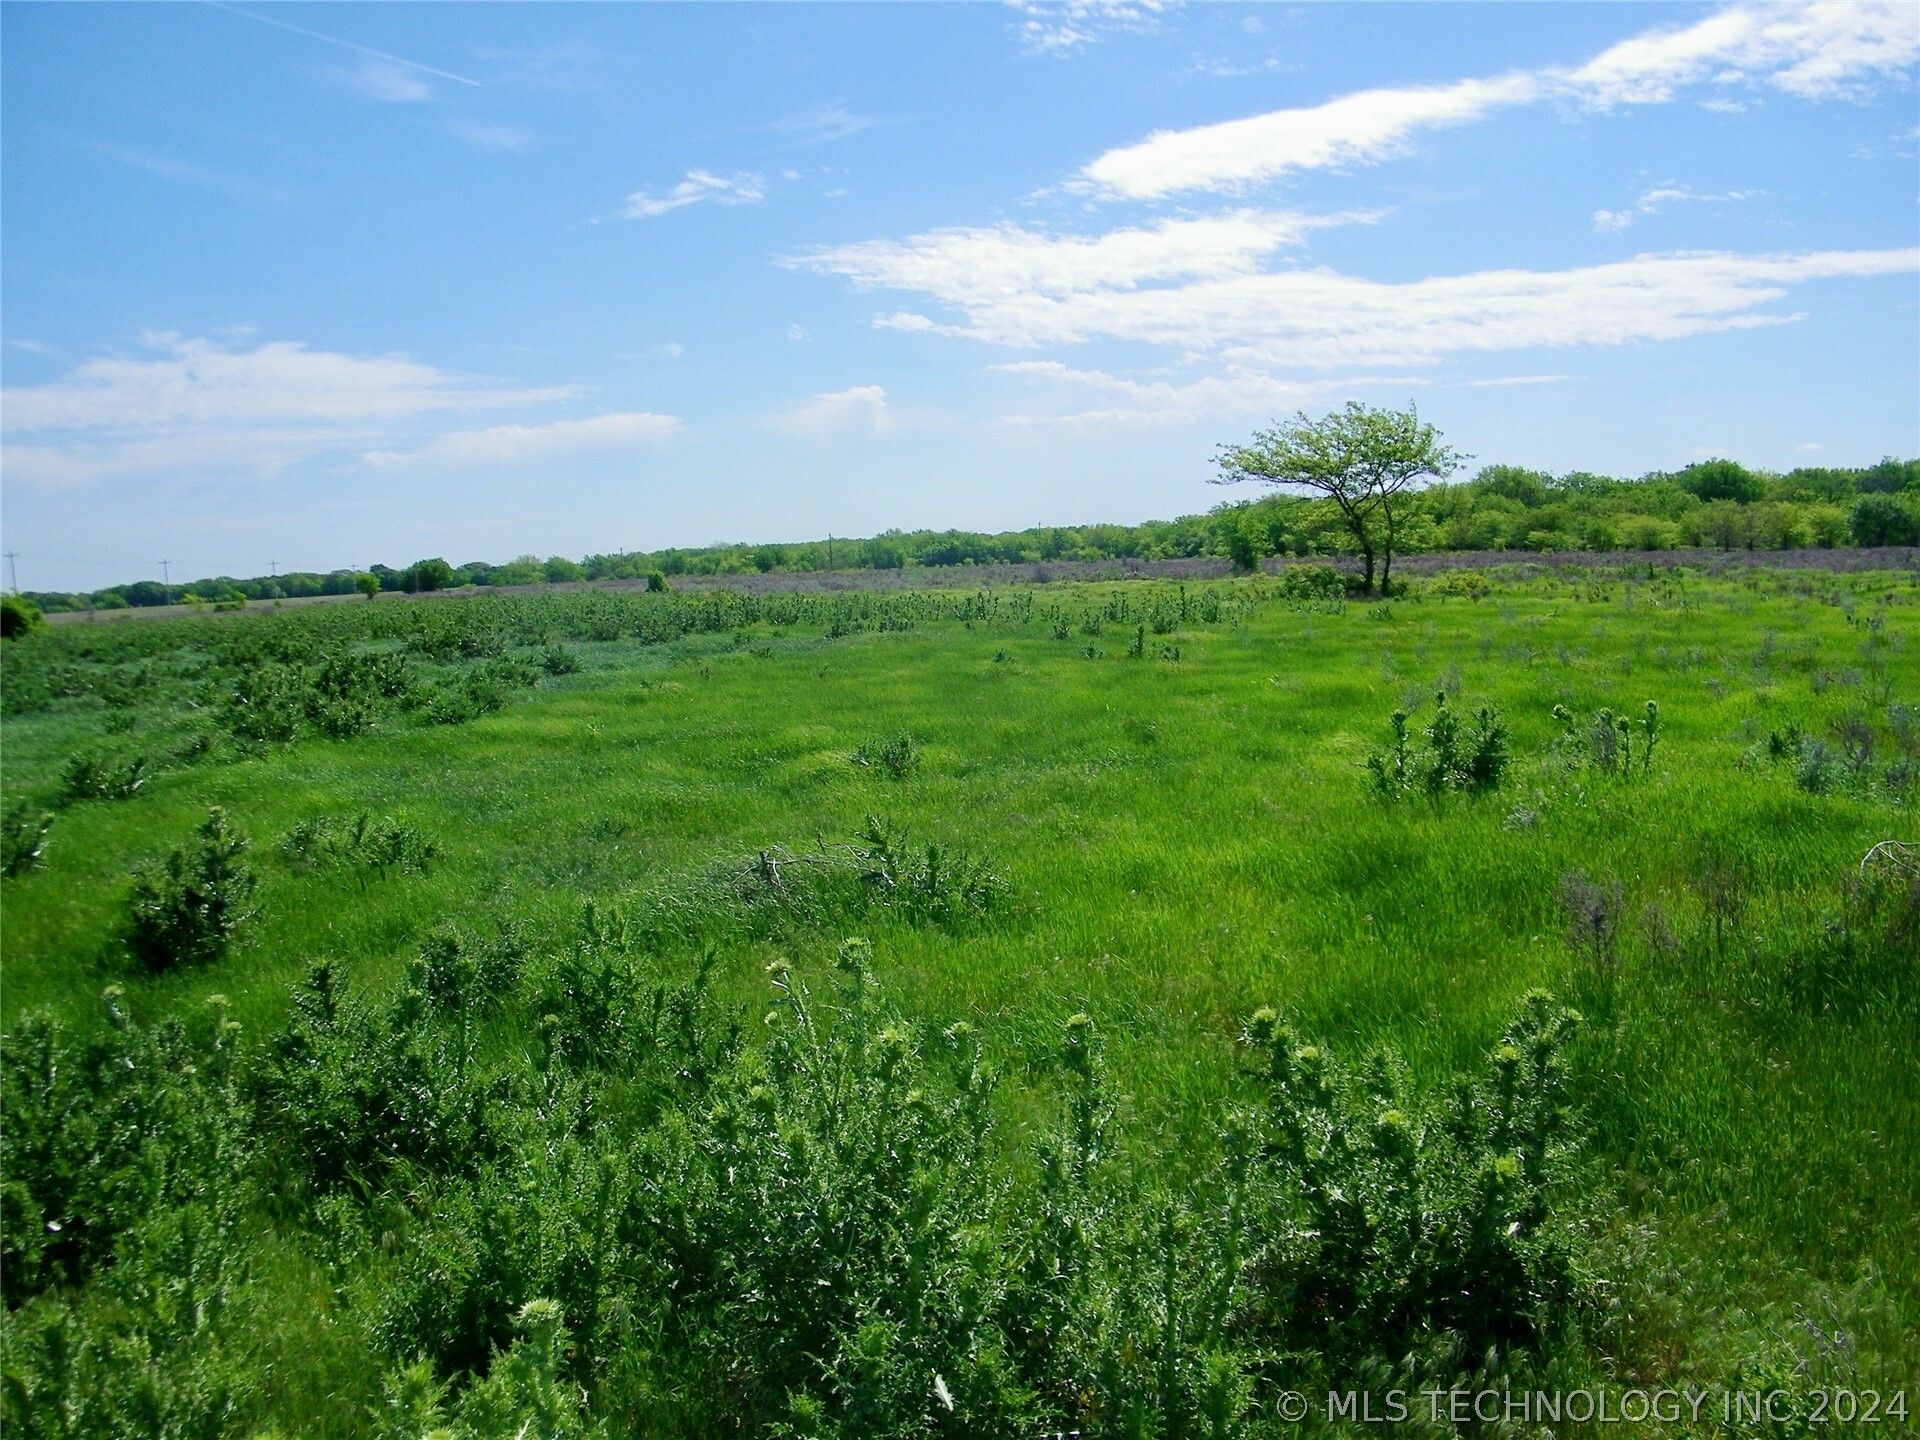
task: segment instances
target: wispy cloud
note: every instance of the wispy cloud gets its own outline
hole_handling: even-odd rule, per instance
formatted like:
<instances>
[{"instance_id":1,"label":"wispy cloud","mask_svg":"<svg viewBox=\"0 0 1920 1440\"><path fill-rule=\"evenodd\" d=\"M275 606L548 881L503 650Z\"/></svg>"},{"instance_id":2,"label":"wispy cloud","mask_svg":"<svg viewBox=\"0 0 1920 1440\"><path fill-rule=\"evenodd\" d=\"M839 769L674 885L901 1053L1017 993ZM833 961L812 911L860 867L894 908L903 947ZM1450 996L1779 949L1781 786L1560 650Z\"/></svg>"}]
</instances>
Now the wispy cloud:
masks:
<instances>
[{"instance_id":1,"label":"wispy cloud","mask_svg":"<svg viewBox=\"0 0 1920 1440\"><path fill-rule=\"evenodd\" d=\"M295 342L270 342L242 348L202 338L155 333L144 337L140 353L91 358L52 382L0 391L9 481L71 482L180 471L265 474L317 455L379 443L398 425L435 411L466 411L550 401L571 394L570 390L509 388L440 370L401 355L364 357L314 350Z\"/></svg>"},{"instance_id":2,"label":"wispy cloud","mask_svg":"<svg viewBox=\"0 0 1920 1440\"><path fill-rule=\"evenodd\" d=\"M1285 379L1259 371L1230 366L1225 373L1184 382L1131 380L1098 370L1075 369L1056 361L1024 361L990 367L997 371L1073 392L1096 394L1107 402L1094 408L1039 415L1018 414L1003 417L1004 423L1023 426L1053 424L1079 426L1158 426L1186 424L1205 417L1279 413L1329 396L1387 384L1399 386L1424 382L1402 378Z\"/></svg>"},{"instance_id":3,"label":"wispy cloud","mask_svg":"<svg viewBox=\"0 0 1920 1440\"><path fill-rule=\"evenodd\" d=\"M766 197L763 176L751 173L738 173L725 177L701 170L689 170L685 179L663 194L656 195L644 190L637 190L628 196L621 213L628 218L651 218L691 205L708 201L725 205L755 204Z\"/></svg>"},{"instance_id":4,"label":"wispy cloud","mask_svg":"<svg viewBox=\"0 0 1920 1440\"><path fill-rule=\"evenodd\" d=\"M1658 29L1616 44L1582 66L1558 77L1583 102L1603 107L1670 102L1685 87L1705 82L1723 85L1762 83L1809 99L1857 95L1876 77L1883 78L1910 69L1920 57L1920 9L1906 0L1805 0L1798 4L1733 5L1689 26Z\"/></svg>"},{"instance_id":5,"label":"wispy cloud","mask_svg":"<svg viewBox=\"0 0 1920 1440\"><path fill-rule=\"evenodd\" d=\"M1377 220L1375 211L1316 216L1287 211L1238 210L1206 218L1166 220L1148 227L1121 229L1094 236L1062 235L1010 225L941 229L899 241L860 242L790 258L783 263L851 278L862 286L924 292L971 312L1052 300L1104 290L1134 290L1153 281L1223 278L1257 273L1268 255L1298 246L1316 229Z\"/></svg>"},{"instance_id":6,"label":"wispy cloud","mask_svg":"<svg viewBox=\"0 0 1920 1440\"><path fill-rule=\"evenodd\" d=\"M890 420L886 392L880 385L863 385L836 392L817 394L809 400L770 417L769 423L779 430L805 439L822 440L858 434L875 434L887 428Z\"/></svg>"},{"instance_id":7,"label":"wispy cloud","mask_svg":"<svg viewBox=\"0 0 1920 1440\"><path fill-rule=\"evenodd\" d=\"M936 232L893 245L877 242L821 253L806 262L867 284L923 290L962 315L956 324L909 312L881 317L876 323L894 328L932 330L1021 349L1113 338L1217 354L1241 364L1290 368L1431 364L1453 353L1629 343L1784 322L1797 317L1762 309L1796 285L1824 278L1905 273L1920 268L1920 251L1907 249L1759 256L1718 253L1645 255L1617 263L1558 271L1498 270L1386 284L1327 269L1255 270L1245 245L1195 254L1146 247L1145 258L1109 261L1098 241L1082 243L1091 264L1013 267L965 263L979 236L990 232ZM1153 237L1194 220L1119 236ZM1150 285L1137 282L1161 276L1181 283ZM1078 258L1082 248L1063 242L1065 255Z\"/></svg>"},{"instance_id":8,"label":"wispy cloud","mask_svg":"<svg viewBox=\"0 0 1920 1440\"><path fill-rule=\"evenodd\" d=\"M1018 42L1031 53L1062 55L1115 33L1148 33L1157 27L1161 15L1179 8L1179 0L1007 0L1008 6L1022 16L1009 27Z\"/></svg>"},{"instance_id":9,"label":"wispy cloud","mask_svg":"<svg viewBox=\"0 0 1920 1440\"><path fill-rule=\"evenodd\" d=\"M431 100L435 94L433 87L419 72L382 59L364 58L356 65L319 67L319 73L366 99L388 104L408 104Z\"/></svg>"},{"instance_id":10,"label":"wispy cloud","mask_svg":"<svg viewBox=\"0 0 1920 1440\"><path fill-rule=\"evenodd\" d=\"M567 390L510 390L462 377L399 355L364 357L312 350L296 342L270 342L239 350L208 339L153 332L141 338L144 354L91 358L55 382L1 391L0 416L8 433L54 430L124 431L178 425L223 425L385 420L440 409L467 409L556 398Z\"/></svg>"},{"instance_id":11,"label":"wispy cloud","mask_svg":"<svg viewBox=\"0 0 1920 1440\"><path fill-rule=\"evenodd\" d=\"M1374 163L1404 151L1421 131L1475 121L1497 110L1552 99L1591 109L1670 102L1686 87L1709 82L1719 87L1767 85L1810 99L1860 94L1875 80L1909 71L1920 58L1920 8L1902 0L1810 0L1799 4L1731 6L1685 28L1654 30L1615 45L1578 68L1537 70L1435 86L1373 89L1318 104L1183 130L1155 132L1142 142L1108 151L1082 169L1079 186L1111 198L1150 199L1194 191L1232 191L1298 171Z\"/></svg>"},{"instance_id":12,"label":"wispy cloud","mask_svg":"<svg viewBox=\"0 0 1920 1440\"><path fill-rule=\"evenodd\" d=\"M168 182L244 198L283 203L293 198L291 192L236 177L194 161L113 142L80 139L73 142L82 149L104 157L124 167Z\"/></svg>"},{"instance_id":13,"label":"wispy cloud","mask_svg":"<svg viewBox=\"0 0 1920 1440\"><path fill-rule=\"evenodd\" d=\"M509 124L456 123L448 128L455 137L481 148L520 152L530 149L534 142L533 132L523 127Z\"/></svg>"},{"instance_id":14,"label":"wispy cloud","mask_svg":"<svg viewBox=\"0 0 1920 1440\"><path fill-rule=\"evenodd\" d=\"M1721 193L1697 193L1684 186L1668 183L1645 192L1627 208L1616 211L1600 209L1593 214L1593 228L1596 233L1617 233L1631 227L1637 215L1653 215L1670 204L1687 202L1720 203L1740 202L1756 198L1765 192L1757 191L1729 191Z\"/></svg>"},{"instance_id":15,"label":"wispy cloud","mask_svg":"<svg viewBox=\"0 0 1920 1440\"><path fill-rule=\"evenodd\" d=\"M1497 107L1539 99L1543 89L1535 76L1517 74L1493 80L1467 80L1444 86L1371 90L1345 96L1315 107L1285 110L1188 130L1156 132L1143 142L1106 152L1084 168L1081 182L1111 196L1147 200L1190 190L1234 190L1296 170L1324 168L1375 161L1403 150L1417 131L1475 120Z\"/></svg>"},{"instance_id":16,"label":"wispy cloud","mask_svg":"<svg viewBox=\"0 0 1920 1440\"><path fill-rule=\"evenodd\" d=\"M1569 380L1574 377L1566 374L1541 374L1490 378L1459 382L1466 388L1494 388L1559 383Z\"/></svg>"},{"instance_id":17,"label":"wispy cloud","mask_svg":"<svg viewBox=\"0 0 1920 1440\"><path fill-rule=\"evenodd\" d=\"M350 51L378 64L403 71L409 71L476 88L481 84L477 80L337 37L303 27L275 17L264 15L215 0L208 0L212 7L242 18L290 32L325 44ZM397 94L374 97L409 100L422 97L403 91Z\"/></svg>"},{"instance_id":18,"label":"wispy cloud","mask_svg":"<svg viewBox=\"0 0 1920 1440\"><path fill-rule=\"evenodd\" d=\"M786 116L767 125L765 129L785 136L794 144L818 144L846 138L879 124L888 123L880 118L858 114L849 109L844 100L835 100Z\"/></svg>"},{"instance_id":19,"label":"wispy cloud","mask_svg":"<svg viewBox=\"0 0 1920 1440\"><path fill-rule=\"evenodd\" d=\"M565 455L618 452L651 445L674 433L682 424L676 416L644 412L626 412L536 426L508 425L444 433L419 449L406 452L386 450L366 452L362 463L378 468L424 465L441 467L510 465Z\"/></svg>"}]
</instances>

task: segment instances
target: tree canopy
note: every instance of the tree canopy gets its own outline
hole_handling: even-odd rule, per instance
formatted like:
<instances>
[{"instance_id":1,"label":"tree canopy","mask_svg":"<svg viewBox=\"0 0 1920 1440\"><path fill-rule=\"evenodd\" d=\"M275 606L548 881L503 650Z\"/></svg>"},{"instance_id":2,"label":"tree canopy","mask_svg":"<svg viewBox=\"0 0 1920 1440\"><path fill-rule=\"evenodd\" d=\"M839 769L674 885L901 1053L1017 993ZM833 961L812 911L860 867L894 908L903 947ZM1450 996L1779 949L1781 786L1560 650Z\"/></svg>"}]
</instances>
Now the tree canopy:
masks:
<instances>
[{"instance_id":1,"label":"tree canopy","mask_svg":"<svg viewBox=\"0 0 1920 1440\"><path fill-rule=\"evenodd\" d=\"M1400 411L1349 401L1344 408L1316 420L1299 411L1294 419L1257 433L1250 444L1223 447L1215 461L1222 472L1215 483L1253 481L1310 492L1334 503L1363 558L1365 589L1373 591L1376 559L1380 561L1380 588L1390 588L1391 564L1405 515L1398 499L1427 479L1442 479L1458 470L1468 458L1443 444L1435 427L1420 421L1415 407Z\"/></svg>"}]
</instances>

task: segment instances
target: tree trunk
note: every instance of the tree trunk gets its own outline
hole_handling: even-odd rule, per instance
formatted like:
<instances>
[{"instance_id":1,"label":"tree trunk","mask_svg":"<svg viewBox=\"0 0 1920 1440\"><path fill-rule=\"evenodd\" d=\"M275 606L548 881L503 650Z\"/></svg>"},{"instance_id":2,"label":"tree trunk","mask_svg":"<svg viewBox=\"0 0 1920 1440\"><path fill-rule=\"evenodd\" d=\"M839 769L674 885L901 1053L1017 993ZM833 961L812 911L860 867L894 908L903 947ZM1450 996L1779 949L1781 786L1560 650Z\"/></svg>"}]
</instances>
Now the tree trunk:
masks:
<instances>
[{"instance_id":1,"label":"tree trunk","mask_svg":"<svg viewBox=\"0 0 1920 1440\"><path fill-rule=\"evenodd\" d=\"M1374 590L1375 556L1372 547L1362 544L1362 550L1364 561L1364 593L1371 594Z\"/></svg>"}]
</instances>

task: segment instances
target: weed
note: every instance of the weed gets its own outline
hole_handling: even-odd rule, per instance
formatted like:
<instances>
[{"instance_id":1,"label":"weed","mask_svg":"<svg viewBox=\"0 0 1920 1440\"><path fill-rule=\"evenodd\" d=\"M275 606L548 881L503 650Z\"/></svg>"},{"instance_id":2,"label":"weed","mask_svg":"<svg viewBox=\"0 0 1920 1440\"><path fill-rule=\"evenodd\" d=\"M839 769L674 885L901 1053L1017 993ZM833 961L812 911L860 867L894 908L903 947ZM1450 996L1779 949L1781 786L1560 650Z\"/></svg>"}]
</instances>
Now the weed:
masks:
<instances>
[{"instance_id":1,"label":"weed","mask_svg":"<svg viewBox=\"0 0 1920 1440\"><path fill-rule=\"evenodd\" d=\"M1484 793L1500 787L1511 765L1508 729L1496 709L1483 705L1476 710L1471 729L1463 730L1457 712L1450 707L1445 690L1438 692L1435 714L1424 730L1425 752L1416 754L1408 741L1408 713L1397 709L1390 718L1391 744L1388 754L1370 756L1366 763L1376 793L1388 800L1419 791L1435 797L1449 792Z\"/></svg>"},{"instance_id":2,"label":"weed","mask_svg":"<svg viewBox=\"0 0 1920 1440\"><path fill-rule=\"evenodd\" d=\"M137 870L127 899L126 940L133 954L152 971L168 970L178 965L208 963L223 956L234 931L254 913L246 907L257 883L244 858L249 842L230 827L224 811L215 807L198 828L193 844L173 850L162 864Z\"/></svg>"},{"instance_id":3,"label":"weed","mask_svg":"<svg viewBox=\"0 0 1920 1440\"><path fill-rule=\"evenodd\" d=\"M919 750L912 736L903 732L882 740L871 740L864 742L851 753L850 762L858 766L882 770L897 780L905 780L918 769L921 757Z\"/></svg>"},{"instance_id":4,"label":"weed","mask_svg":"<svg viewBox=\"0 0 1920 1440\"><path fill-rule=\"evenodd\" d=\"M48 836L55 819L54 815L22 799L8 808L0 824L0 872L9 877L16 876L37 867L43 859Z\"/></svg>"},{"instance_id":5,"label":"weed","mask_svg":"<svg viewBox=\"0 0 1920 1440\"><path fill-rule=\"evenodd\" d=\"M393 873L425 873L440 853L438 844L418 827L399 817L374 815L364 811L346 820L322 815L296 824L279 842L278 851L292 868L309 871L340 869L370 872L382 879Z\"/></svg>"},{"instance_id":6,"label":"weed","mask_svg":"<svg viewBox=\"0 0 1920 1440\"><path fill-rule=\"evenodd\" d=\"M943 847L932 841L919 848L909 846L905 831L869 814L861 832L850 847L860 879L876 904L918 921L948 925L968 916L984 916L1005 899L1007 884L983 862L962 849Z\"/></svg>"},{"instance_id":7,"label":"weed","mask_svg":"<svg viewBox=\"0 0 1920 1440\"><path fill-rule=\"evenodd\" d=\"M1604 980L1611 980L1618 967L1617 943L1620 921L1625 902L1624 892L1618 880L1594 882L1578 871L1572 871L1561 877L1560 902L1567 918L1568 945L1586 961L1592 970Z\"/></svg>"},{"instance_id":8,"label":"weed","mask_svg":"<svg viewBox=\"0 0 1920 1440\"><path fill-rule=\"evenodd\" d=\"M149 762L143 757L137 757L119 767L99 757L91 755L76 755L68 760L61 774L59 797L63 804L96 799L111 800L130 799L140 791L150 777Z\"/></svg>"}]
</instances>

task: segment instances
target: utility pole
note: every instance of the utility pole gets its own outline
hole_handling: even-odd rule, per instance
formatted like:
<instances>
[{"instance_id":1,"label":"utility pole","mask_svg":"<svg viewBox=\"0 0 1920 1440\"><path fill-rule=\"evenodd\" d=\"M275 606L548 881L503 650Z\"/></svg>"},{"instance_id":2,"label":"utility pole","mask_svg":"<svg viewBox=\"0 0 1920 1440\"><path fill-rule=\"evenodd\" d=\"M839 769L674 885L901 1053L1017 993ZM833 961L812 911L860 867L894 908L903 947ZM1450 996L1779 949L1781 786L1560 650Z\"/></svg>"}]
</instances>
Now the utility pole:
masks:
<instances>
[{"instance_id":1,"label":"utility pole","mask_svg":"<svg viewBox=\"0 0 1920 1440\"><path fill-rule=\"evenodd\" d=\"M171 606L169 560L163 559L159 561L163 570L163 593L166 605Z\"/></svg>"},{"instance_id":2,"label":"utility pole","mask_svg":"<svg viewBox=\"0 0 1920 1440\"><path fill-rule=\"evenodd\" d=\"M277 560L270 560L270 578L277 578Z\"/></svg>"},{"instance_id":3,"label":"utility pole","mask_svg":"<svg viewBox=\"0 0 1920 1440\"><path fill-rule=\"evenodd\" d=\"M13 593L18 594L19 590L17 582L17 572L16 568L17 552L9 550L4 553L8 564L10 581L10 588Z\"/></svg>"},{"instance_id":4,"label":"utility pole","mask_svg":"<svg viewBox=\"0 0 1920 1440\"><path fill-rule=\"evenodd\" d=\"M835 570L834 559L834 538L830 533L828 537L828 567L829 571Z\"/></svg>"}]
</instances>

